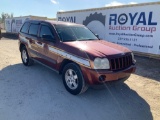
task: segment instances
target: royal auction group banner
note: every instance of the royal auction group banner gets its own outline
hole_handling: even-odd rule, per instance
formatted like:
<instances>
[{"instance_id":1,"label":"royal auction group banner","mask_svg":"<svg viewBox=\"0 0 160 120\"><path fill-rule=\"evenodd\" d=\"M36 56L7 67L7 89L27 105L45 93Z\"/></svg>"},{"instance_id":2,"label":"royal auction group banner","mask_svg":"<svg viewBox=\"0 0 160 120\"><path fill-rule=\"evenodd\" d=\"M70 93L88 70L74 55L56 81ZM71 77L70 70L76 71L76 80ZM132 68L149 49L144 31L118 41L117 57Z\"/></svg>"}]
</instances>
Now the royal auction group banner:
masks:
<instances>
[{"instance_id":1,"label":"royal auction group banner","mask_svg":"<svg viewBox=\"0 0 160 120\"><path fill-rule=\"evenodd\" d=\"M160 54L160 4L146 4L142 5L138 5L119 7L109 7L101 9L80 10L74 11L58 12L57 15L57 19L60 21L64 21L77 23L85 25L90 29L96 34L98 34L100 38L109 41L126 47L134 51L156 54Z\"/></svg>"}]
</instances>

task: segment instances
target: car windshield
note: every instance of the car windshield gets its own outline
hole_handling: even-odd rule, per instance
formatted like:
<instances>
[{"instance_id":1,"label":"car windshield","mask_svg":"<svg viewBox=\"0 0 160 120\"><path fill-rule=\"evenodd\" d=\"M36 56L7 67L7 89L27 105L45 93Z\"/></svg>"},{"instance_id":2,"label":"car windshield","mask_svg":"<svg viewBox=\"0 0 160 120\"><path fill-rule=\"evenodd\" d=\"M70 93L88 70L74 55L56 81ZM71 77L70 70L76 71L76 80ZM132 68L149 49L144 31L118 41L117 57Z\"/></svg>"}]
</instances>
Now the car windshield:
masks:
<instances>
[{"instance_id":1,"label":"car windshield","mask_svg":"<svg viewBox=\"0 0 160 120\"><path fill-rule=\"evenodd\" d=\"M63 42L76 41L92 40L98 40L98 39L89 29L84 26L75 26L69 25L71 26L63 25L55 25L55 27L57 31L60 38Z\"/></svg>"}]
</instances>

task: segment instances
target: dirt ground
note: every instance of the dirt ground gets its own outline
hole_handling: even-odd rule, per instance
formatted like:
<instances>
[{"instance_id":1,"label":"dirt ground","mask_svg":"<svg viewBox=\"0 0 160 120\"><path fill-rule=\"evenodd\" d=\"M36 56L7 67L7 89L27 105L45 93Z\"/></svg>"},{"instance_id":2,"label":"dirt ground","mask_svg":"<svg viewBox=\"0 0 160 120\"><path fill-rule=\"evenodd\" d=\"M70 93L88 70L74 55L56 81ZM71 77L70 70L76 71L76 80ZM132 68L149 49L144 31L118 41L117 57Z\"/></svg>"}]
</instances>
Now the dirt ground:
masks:
<instances>
[{"instance_id":1,"label":"dirt ground","mask_svg":"<svg viewBox=\"0 0 160 120\"><path fill-rule=\"evenodd\" d=\"M36 63L30 67L25 67L22 63L20 57L20 53L18 49L18 43L17 36L11 35L3 34L3 37L0 41L0 120L65 120L63 119L70 120L160 120L160 60L136 56L137 64L137 68L136 73L131 75L131 76L125 83L119 84L106 84L105 89L97 90L92 88L88 89L86 93L76 96L74 96L67 92L64 87L62 81L61 76L49 69Z\"/></svg>"}]
</instances>

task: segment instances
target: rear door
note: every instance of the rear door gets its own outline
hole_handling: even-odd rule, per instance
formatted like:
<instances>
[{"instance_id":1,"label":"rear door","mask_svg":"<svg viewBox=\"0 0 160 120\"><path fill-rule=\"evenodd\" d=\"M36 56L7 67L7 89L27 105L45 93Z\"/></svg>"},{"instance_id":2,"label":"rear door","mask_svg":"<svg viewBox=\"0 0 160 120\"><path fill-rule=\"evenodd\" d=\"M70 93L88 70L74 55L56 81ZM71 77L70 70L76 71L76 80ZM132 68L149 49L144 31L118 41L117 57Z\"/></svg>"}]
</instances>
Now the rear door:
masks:
<instances>
[{"instance_id":1,"label":"rear door","mask_svg":"<svg viewBox=\"0 0 160 120\"><path fill-rule=\"evenodd\" d=\"M31 56L35 59L39 61L41 61L42 58L41 57L42 52L41 47L41 45L39 41L38 40L38 31L40 27L40 23L34 23L34 22L30 24L28 32L28 37L25 38L28 40L28 45Z\"/></svg>"}]
</instances>

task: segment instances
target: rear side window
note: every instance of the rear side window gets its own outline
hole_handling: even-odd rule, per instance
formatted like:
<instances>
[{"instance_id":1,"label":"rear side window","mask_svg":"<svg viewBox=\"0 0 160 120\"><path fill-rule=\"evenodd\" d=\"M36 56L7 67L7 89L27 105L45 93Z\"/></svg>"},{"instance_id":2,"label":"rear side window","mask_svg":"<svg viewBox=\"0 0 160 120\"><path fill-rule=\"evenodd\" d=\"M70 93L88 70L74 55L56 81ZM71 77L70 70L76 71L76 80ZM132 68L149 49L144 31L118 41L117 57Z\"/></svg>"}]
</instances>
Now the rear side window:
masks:
<instances>
[{"instance_id":1,"label":"rear side window","mask_svg":"<svg viewBox=\"0 0 160 120\"><path fill-rule=\"evenodd\" d=\"M29 23L27 22L25 23L24 24L21 29L21 32L24 33L28 33Z\"/></svg>"},{"instance_id":2,"label":"rear side window","mask_svg":"<svg viewBox=\"0 0 160 120\"><path fill-rule=\"evenodd\" d=\"M37 36L37 34L39 26L38 24L31 24L29 30L29 34L32 35Z\"/></svg>"}]
</instances>

